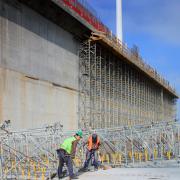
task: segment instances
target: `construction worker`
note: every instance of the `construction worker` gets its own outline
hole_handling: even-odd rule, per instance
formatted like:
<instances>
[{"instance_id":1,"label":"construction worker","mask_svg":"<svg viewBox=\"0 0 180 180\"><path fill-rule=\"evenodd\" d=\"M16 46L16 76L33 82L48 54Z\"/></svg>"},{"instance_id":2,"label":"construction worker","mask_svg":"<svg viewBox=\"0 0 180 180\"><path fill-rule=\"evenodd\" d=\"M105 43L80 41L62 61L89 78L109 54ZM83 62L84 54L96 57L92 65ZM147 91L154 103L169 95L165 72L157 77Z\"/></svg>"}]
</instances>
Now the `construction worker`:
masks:
<instances>
[{"instance_id":1,"label":"construction worker","mask_svg":"<svg viewBox=\"0 0 180 180\"><path fill-rule=\"evenodd\" d=\"M70 179L78 179L77 174L76 176L73 172L73 168L72 159L75 158L76 148L79 141L82 137L83 134L81 130L79 130L74 136L66 139L64 141L60 146L60 149L57 150L58 155L59 159L58 174L59 179L63 177L64 175L62 170L63 168L65 162L68 169Z\"/></svg>"},{"instance_id":2,"label":"construction worker","mask_svg":"<svg viewBox=\"0 0 180 180\"><path fill-rule=\"evenodd\" d=\"M86 159L84 164L83 171L87 171L88 169L88 168L90 161L94 160L93 161L92 164L96 170L97 168L98 170L98 159L97 152L99 148L100 144L100 139L97 134L93 133L95 134L91 134L93 135L89 136L88 141L84 144L87 144Z\"/></svg>"}]
</instances>

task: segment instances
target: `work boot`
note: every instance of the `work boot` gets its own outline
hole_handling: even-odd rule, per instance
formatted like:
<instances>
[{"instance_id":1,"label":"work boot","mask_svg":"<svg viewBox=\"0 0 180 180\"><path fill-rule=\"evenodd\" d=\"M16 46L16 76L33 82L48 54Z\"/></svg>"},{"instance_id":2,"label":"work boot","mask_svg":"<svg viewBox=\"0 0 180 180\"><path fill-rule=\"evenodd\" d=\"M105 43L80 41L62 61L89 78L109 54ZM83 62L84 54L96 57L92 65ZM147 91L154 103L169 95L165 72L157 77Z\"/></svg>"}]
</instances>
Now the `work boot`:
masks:
<instances>
[{"instance_id":1,"label":"work boot","mask_svg":"<svg viewBox=\"0 0 180 180\"><path fill-rule=\"evenodd\" d=\"M64 178L64 176L62 175L59 177L58 178L59 180Z\"/></svg>"},{"instance_id":2,"label":"work boot","mask_svg":"<svg viewBox=\"0 0 180 180\"><path fill-rule=\"evenodd\" d=\"M67 170L64 170L60 176L60 177L57 178L62 179L66 176L67 173Z\"/></svg>"},{"instance_id":3,"label":"work boot","mask_svg":"<svg viewBox=\"0 0 180 180\"><path fill-rule=\"evenodd\" d=\"M73 175L71 178L70 176L70 180L75 179L79 179L77 175Z\"/></svg>"},{"instance_id":4,"label":"work boot","mask_svg":"<svg viewBox=\"0 0 180 180\"><path fill-rule=\"evenodd\" d=\"M80 172L88 172L90 170L87 168L83 168L78 171Z\"/></svg>"},{"instance_id":5,"label":"work boot","mask_svg":"<svg viewBox=\"0 0 180 180\"><path fill-rule=\"evenodd\" d=\"M54 179L56 177L57 173L53 173L53 175L52 173L50 179ZM49 179L50 178L46 179L49 180Z\"/></svg>"}]
</instances>

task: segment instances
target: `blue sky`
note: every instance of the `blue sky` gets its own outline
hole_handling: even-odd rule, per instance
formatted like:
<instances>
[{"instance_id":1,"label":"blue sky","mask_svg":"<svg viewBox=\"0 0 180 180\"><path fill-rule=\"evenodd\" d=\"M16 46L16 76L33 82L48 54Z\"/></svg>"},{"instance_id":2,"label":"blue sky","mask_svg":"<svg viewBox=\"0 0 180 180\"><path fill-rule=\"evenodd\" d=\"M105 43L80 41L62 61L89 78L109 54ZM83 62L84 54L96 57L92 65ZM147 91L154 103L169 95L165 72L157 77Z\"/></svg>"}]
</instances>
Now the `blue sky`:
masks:
<instances>
[{"instance_id":1,"label":"blue sky","mask_svg":"<svg viewBox=\"0 0 180 180\"><path fill-rule=\"evenodd\" d=\"M138 46L140 50L140 53L144 60L157 70L164 77L169 81L171 85L175 87L179 95L180 93L180 0L123 0L123 41L127 43L128 47L132 47L134 44ZM116 0L87 0L88 3L95 9L102 20L115 34L116 32ZM178 101L178 117L180 120L180 101Z\"/></svg>"}]
</instances>

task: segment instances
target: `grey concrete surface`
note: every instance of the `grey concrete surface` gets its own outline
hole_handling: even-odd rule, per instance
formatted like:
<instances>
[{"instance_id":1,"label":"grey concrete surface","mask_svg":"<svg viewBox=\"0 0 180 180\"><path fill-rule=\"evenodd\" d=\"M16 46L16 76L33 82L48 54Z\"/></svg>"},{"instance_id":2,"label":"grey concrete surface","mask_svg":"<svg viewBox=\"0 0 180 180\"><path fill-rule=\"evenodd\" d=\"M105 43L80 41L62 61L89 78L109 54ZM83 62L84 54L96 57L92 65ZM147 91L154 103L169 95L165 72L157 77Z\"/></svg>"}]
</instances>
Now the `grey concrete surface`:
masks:
<instances>
[{"instance_id":1,"label":"grey concrete surface","mask_svg":"<svg viewBox=\"0 0 180 180\"><path fill-rule=\"evenodd\" d=\"M52 124L56 122L59 122L64 125L64 129L72 130L77 128L78 94L76 91L54 86L48 82L38 80L34 80L26 77L22 74L13 71L0 68L0 120L10 119L12 122L12 127L16 129L21 129L43 127L43 126Z\"/></svg>"},{"instance_id":2,"label":"grey concrete surface","mask_svg":"<svg viewBox=\"0 0 180 180\"><path fill-rule=\"evenodd\" d=\"M178 168L152 168L154 169L146 168L126 168L128 169L122 168L116 169L105 170L101 170L99 171L86 173L81 176L80 175L80 180L150 180L154 179L159 180L179 180L180 178L180 169Z\"/></svg>"},{"instance_id":3,"label":"grey concrete surface","mask_svg":"<svg viewBox=\"0 0 180 180\"><path fill-rule=\"evenodd\" d=\"M77 89L78 87L78 57L77 55L79 42L69 33L29 8L23 5L17 7L10 5L6 3L2 0L0 0L0 57L0 66L24 73L40 79L50 81L61 85L66 86Z\"/></svg>"},{"instance_id":4,"label":"grey concrete surface","mask_svg":"<svg viewBox=\"0 0 180 180\"><path fill-rule=\"evenodd\" d=\"M17 6L7 3L3 0L0 0L0 95L0 122L9 118L12 122L12 128L18 129L39 127L59 121L64 125L64 129L73 129L77 128L78 110L78 60L78 49L79 43L71 34L26 6L23 5ZM34 80L24 76L30 76L39 80ZM53 82L56 86L52 86Z\"/></svg>"}]
</instances>

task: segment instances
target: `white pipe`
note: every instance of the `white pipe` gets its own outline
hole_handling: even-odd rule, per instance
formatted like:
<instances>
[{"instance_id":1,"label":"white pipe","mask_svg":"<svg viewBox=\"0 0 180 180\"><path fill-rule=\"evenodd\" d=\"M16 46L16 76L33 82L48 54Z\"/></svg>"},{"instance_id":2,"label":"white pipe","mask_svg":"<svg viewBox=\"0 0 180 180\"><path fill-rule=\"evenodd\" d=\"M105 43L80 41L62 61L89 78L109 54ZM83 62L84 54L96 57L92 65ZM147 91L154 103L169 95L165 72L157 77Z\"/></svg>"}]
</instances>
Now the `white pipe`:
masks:
<instances>
[{"instance_id":1,"label":"white pipe","mask_svg":"<svg viewBox=\"0 0 180 180\"><path fill-rule=\"evenodd\" d=\"M122 0L116 0L116 32L118 39L121 39L119 40L123 41L123 37L122 22Z\"/></svg>"}]
</instances>

